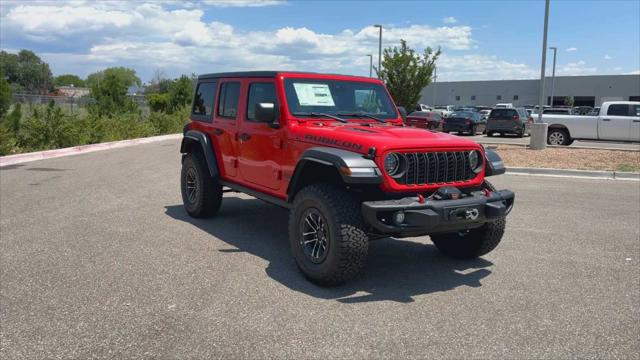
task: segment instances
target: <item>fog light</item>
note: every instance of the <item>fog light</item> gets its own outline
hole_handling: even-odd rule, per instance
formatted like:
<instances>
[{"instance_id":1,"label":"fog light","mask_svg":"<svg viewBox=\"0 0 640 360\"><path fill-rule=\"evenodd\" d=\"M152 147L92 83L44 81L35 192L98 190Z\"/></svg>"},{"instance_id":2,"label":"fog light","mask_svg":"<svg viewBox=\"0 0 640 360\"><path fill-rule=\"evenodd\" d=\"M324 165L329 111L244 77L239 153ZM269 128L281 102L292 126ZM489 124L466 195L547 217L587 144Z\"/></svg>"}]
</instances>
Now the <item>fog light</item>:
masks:
<instances>
[{"instance_id":1,"label":"fog light","mask_svg":"<svg viewBox=\"0 0 640 360\"><path fill-rule=\"evenodd\" d=\"M404 224L405 217L405 213L401 211L399 211L395 213L394 212L393 219L396 225L401 225L403 222Z\"/></svg>"}]
</instances>

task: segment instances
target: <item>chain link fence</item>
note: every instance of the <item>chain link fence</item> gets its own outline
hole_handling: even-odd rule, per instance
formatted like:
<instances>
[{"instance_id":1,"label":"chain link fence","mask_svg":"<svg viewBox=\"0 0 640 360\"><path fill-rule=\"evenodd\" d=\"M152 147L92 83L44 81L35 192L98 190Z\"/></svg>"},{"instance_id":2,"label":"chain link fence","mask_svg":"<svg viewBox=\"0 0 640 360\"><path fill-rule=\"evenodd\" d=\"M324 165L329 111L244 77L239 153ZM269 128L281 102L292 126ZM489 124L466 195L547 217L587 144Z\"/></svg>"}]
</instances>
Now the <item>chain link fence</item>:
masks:
<instances>
[{"instance_id":1,"label":"chain link fence","mask_svg":"<svg viewBox=\"0 0 640 360\"><path fill-rule=\"evenodd\" d=\"M58 106L72 113L96 101L90 96L75 97L71 96L59 96L16 93L18 94L13 94L12 103L18 103L29 106L42 104L46 105L52 101ZM131 95L130 98L134 100L139 107L144 111L148 111L148 104L144 95Z\"/></svg>"}]
</instances>

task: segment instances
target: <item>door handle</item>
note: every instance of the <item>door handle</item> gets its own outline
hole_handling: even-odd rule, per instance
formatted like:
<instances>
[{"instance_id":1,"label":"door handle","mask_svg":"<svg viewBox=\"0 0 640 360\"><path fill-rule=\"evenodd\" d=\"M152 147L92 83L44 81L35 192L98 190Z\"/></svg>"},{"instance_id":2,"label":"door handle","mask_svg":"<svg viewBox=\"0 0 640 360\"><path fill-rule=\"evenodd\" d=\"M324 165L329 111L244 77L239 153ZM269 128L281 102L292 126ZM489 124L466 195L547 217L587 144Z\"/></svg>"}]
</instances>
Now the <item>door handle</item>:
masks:
<instances>
[{"instance_id":1,"label":"door handle","mask_svg":"<svg viewBox=\"0 0 640 360\"><path fill-rule=\"evenodd\" d=\"M603 119L603 121L607 121L607 122L611 120L609 119Z\"/></svg>"},{"instance_id":2,"label":"door handle","mask_svg":"<svg viewBox=\"0 0 640 360\"><path fill-rule=\"evenodd\" d=\"M251 136L247 133L243 133L239 135L239 139L242 143L242 141L246 141L250 140Z\"/></svg>"},{"instance_id":3,"label":"door handle","mask_svg":"<svg viewBox=\"0 0 640 360\"><path fill-rule=\"evenodd\" d=\"M224 132L224 130L216 128L214 131L215 134L218 135L222 135Z\"/></svg>"}]
</instances>

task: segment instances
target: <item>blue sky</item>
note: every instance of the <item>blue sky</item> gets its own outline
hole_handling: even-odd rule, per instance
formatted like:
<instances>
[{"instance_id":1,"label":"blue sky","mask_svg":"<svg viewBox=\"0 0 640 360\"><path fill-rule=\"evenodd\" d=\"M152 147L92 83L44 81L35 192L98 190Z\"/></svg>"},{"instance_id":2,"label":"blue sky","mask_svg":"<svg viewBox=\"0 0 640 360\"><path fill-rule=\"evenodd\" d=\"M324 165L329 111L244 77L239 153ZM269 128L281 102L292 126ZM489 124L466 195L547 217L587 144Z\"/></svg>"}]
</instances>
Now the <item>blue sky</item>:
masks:
<instances>
[{"instance_id":1,"label":"blue sky","mask_svg":"<svg viewBox=\"0 0 640 360\"><path fill-rule=\"evenodd\" d=\"M406 39L409 45L421 51L427 46L441 47L443 53L438 63L439 80L510 79L534 78L539 76L544 1L395 1L281 1L277 0L127 1L33 0L29 1L3 1L0 7L0 44L2 49L13 52L23 48L32 49L50 63L54 74L73 73L83 76L109 66L126 66L134 68L145 82L158 71L169 77L190 73L259 69L288 69L368 75L368 53L377 54L377 30L369 26L377 23L384 24L383 46L397 45L400 39ZM577 75L637 73L640 69L640 1L566 1L552 0L549 33L549 45L558 47L557 75Z\"/></svg>"}]
</instances>

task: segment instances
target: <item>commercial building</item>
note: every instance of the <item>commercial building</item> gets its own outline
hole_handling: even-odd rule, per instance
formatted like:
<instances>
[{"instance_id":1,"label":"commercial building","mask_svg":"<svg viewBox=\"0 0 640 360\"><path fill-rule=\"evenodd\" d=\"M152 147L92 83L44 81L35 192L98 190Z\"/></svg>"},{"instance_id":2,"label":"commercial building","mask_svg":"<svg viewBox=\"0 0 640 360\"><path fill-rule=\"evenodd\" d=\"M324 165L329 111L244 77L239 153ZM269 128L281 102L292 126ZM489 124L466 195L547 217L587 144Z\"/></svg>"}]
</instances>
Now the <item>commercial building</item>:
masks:
<instances>
[{"instance_id":1,"label":"commercial building","mask_svg":"<svg viewBox=\"0 0 640 360\"><path fill-rule=\"evenodd\" d=\"M431 105L439 105L492 106L498 103L512 103L517 106L538 104L539 94L539 80L509 80L475 81L437 82L426 87L421 93L420 103ZM572 97L574 101L574 106L600 106L602 102L616 100L640 101L640 75L607 75L585 76L555 76L553 105L564 105L566 97ZM545 86L546 105L551 105L550 97L552 85L551 77L546 77Z\"/></svg>"}]
</instances>

